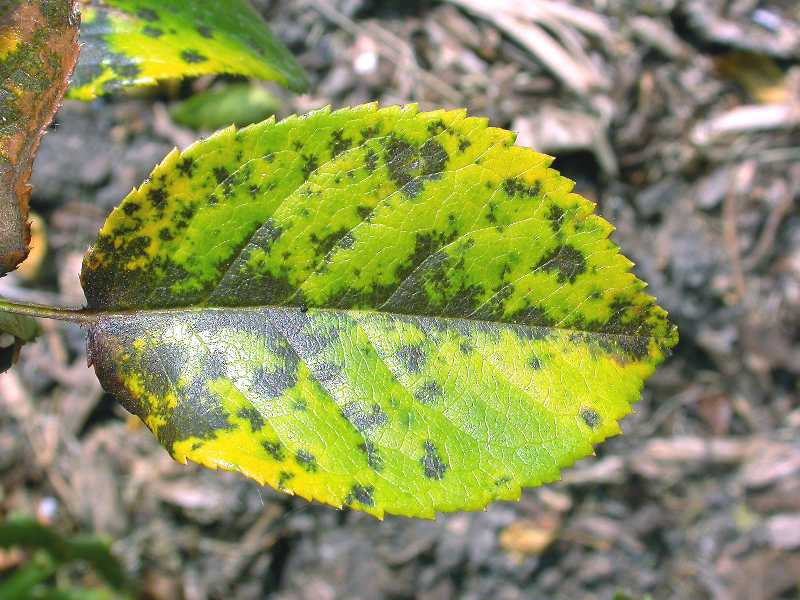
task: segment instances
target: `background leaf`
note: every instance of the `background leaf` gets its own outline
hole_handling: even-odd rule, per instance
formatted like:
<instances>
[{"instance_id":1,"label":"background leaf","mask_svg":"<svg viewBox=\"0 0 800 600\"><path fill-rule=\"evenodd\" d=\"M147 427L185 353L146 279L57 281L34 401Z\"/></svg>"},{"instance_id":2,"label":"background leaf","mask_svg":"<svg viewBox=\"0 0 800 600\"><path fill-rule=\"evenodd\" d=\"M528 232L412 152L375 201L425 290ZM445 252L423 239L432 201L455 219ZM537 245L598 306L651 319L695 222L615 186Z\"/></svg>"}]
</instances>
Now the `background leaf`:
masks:
<instances>
[{"instance_id":1,"label":"background leaf","mask_svg":"<svg viewBox=\"0 0 800 600\"><path fill-rule=\"evenodd\" d=\"M6 372L16 361L23 344L34 341L41 333L41 329L37 321L31 318L0 311L0 373Z\"/></svg>"},{"instance_id":2,"label":"background leaf","mask_svg":"<svg viewBox=\"0 0 800 600\"><path fill-rule=\"evenodd\" d=\"M230 125L244 126L261 121L274 114L280 106L280 101L262 87L248 83L236 83L221 88L203 91L173 106L170 110L171 117L179 124L197 130L215 130Z\"/></svg>"},{"instance_id":3,"label":"background leaf","mask_svg":"<svg viewBox=\"0 0 800 600\"><path fill-rule=\"evenodd\" d=\"M280 489L337 506L348 505L381 517L385 512L430 517L438 511L482 508L491 500L518 498L521 488L557 479L561 468L590 453L594 444L620 431L617 422L638 398L642 383L677 340L677 333L607 236L613 228L549 166L551 158L513 145L514 135L458 110L419 113L415 106L381 109L370 105L223 131L181 153L176 150L112 213L83 264L82 284L99 321L90 329L89 352L103 385L151 428L176 459L235 470Z\"/></svg>"},{"instance_id":4,"label":"background leaf","mask_svg":"<svg viewBox=\"0 0 800 600\"><path fill-rule=\"evenodd\" d=\"M35 0L29 1L13 0L3 3L0 9L0 276L14 269L27 255L30 236L28 222L29 180L33 162L40 140L61 102L78 54L77 38L79 21L74 0Z\"/></svg>"},{"instance_id":5,"label":"background leaf","mask_svg":"<svg viewBox=\"0 0 800 600\"><path fill-rule=\"evenodd\" d=\"M307 86L306 76L291 54L270 32L262 17L244 0L192 0L94 0L83 8L83 21L80 38L83 47L73 83L69 91L69 98L86 100L130 86L151 85L163 79L222 73L228 73L275 81L295 91L304 91Z\"/></svg>"},{"instance_id":6,"label":"background leaf","mask_svg":"<svg viewBox=\"0 0 800 600\"><path fill-rule=\"evenodd\" d=\"M30 562L19 569L10 577L0 582L0 596L5 600L30 600L40 598L110 598L129 597L126 592L123 596L105 588L83 589L46 586L42 584L49 579L63 566L79 561L86 563L113 589L122 592L128 587L129 583L120 562L111 552L108 543L94 536L83 535L63 536L53 529L26 517L11 517L0 524L0 548L7 549L19 547L40 552Z\"/></svg>"}]
</instances>

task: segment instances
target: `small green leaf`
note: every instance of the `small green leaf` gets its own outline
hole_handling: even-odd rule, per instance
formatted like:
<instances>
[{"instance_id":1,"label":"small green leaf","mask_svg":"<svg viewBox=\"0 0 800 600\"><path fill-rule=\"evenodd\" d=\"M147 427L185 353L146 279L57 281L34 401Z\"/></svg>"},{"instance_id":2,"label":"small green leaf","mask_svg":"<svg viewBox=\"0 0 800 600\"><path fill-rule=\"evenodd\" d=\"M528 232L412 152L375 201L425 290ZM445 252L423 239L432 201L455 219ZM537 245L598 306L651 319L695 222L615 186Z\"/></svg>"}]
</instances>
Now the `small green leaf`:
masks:
<instances>
[{"instance_id":1,"label":"small green leaf","mask_svg":"<svg viewBox=\"0 0 800 600\"><path fill-rule=\"evenodd\" d=\"M0 374L6 371L17 361L22 346L35 340L42 332L37 321L29 317L4 312L0 312Z\"/></svg>"},{"instance_id":2,"label":"small green leaf","mask_svg":"<svg viewBox=\"0 0 800 600\"><path fill-rule=\"evenodd\" d=\"M76 561L83 561L91 566L113 588L121 590L128 586L127 578L119 561L111 552L108 543L94 536L82 535L74 535L70 537L64 537L52 528L45 526L30 518L24 517L12 517L0 523L0 548L7 549L18 547L44 551L52 561L48 561L47 570L54 572L57 567ZM6 598L5 594L0 594L1 598ZM30 579L36 583L35 576ZM31 596L25 595L20 597L28 598Z\"/></svg>"},{"instance_id":3,"label":"small green leaf","mask_svg":"<svg viewBox=\"0 0 800 600\"><path fill-rule=\"evenodd\" d=\"M80 35L82 51L69 94L70 98L86 100L130 86L153 85L159 80L211 74L227 73L274 81L300 92L307 88L307 80L301 68L291 54L270 32L262 17L244 0L95 0L83 8L83 23Z\"/></svg>"},{"instance_id":4,"label":"small green leaf","mask_svg":"<svg viewBox=\"0 0 800 600\"><path fill-rule=\"evenodd\" d=\"M68 80L78 56L77 38L79 21L75 0L52 1L48 0L9 0L0 4L0 277L13 269L27 256L30 239L30 231L28 223L29 180L33 163L40 140L61 103Z\"/></svg>"},{"instance_id":5,"label":"small green leaf","mask_svg":"<svg viewBox=\"0 0 800 600\"><path fill-rule=\"evenodd\" d=\"M182 152L175 151L112 213L85 259L82 280L95 321L90 330L89 352L102 384L145 422L177 460L238 471L270 486L336 506L348 506L380 517L385 513L429 517L440 511L480 509L493 500L519 498L521 488L556 480L562 468L591 453L593 445L620 431L618 423L638 398L643 383L677 340L677 333L607 235L613 230L550 164L551 158L513 145L514 135L458 110L420 113L415 106L383 108L369 105L222 131Z\"/></svg>"},{"instance_id":6,"label":"small green leaf","mask_svg":"<svg viewBox=\"0 0 800 600\"><path fill-rule=\"evenodd\" d=\"M274 114L280 106L280 101L262 87L247 83L237 83L218 89L212 89L196 94L172 107L170 111L171 116L179 124L197 130L215 130L230 125L245 126L262 120Z\"/></svg>"}]
</instances>

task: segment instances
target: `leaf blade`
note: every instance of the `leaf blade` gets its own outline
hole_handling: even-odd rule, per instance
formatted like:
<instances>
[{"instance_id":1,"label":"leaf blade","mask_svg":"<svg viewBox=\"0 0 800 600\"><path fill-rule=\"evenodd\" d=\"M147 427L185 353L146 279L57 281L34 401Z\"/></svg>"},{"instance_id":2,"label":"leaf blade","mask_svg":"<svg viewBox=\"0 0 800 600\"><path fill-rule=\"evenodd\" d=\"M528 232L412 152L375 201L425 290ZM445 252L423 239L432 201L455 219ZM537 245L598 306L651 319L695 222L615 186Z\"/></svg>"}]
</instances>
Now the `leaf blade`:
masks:
<instances>
[{"instance_id":1,"label":"leaf blade","mask_svg":"<svg viewBox=\"0 0 800 600\"><path fill-rule=\"evenodd\" d=\"M511 145L514 137L460 111L419 113L415 107L380 109L372 105L222 132L181 154L173 152L109 219L84 264L83 280L91 307L100 311L100 324L92 330L89 349L102 383L145 421L178 460L238 470L263 483L336 506L348 505L380 517L385 513L430 517L441 510L478 509L491 500L517 498L522 487L554 480L563 467L590 453L593 444L619 432L617 421L629 411L644 381L676 341L676 331L630 271L630 263L607 238L611 230L549 165L549 158ZM180 215L198 199L206 199L181 226Z\"/></svg>"},{"instance_id":2,"label":"leaf blade","mask_svg":"<svg viewBox=\"0 0 800 600\"><path fill-rule=\"evenodd\" d=\"M3 93L0 102L0 114L2 121L0 128L0 276L14 269L27 256L30 234L28 222L29 180L34 158L41 138L61 103L70 76L78 56L77 36L79 19L75 1L71 0L59 4L38 0L33 2L11 2L0 16L0 87Z\"/></svg>"},{"instance_id":3,"label":"leaf blade","mask_svg":"<svg viewBox=\"0 0 800 600\"><path fill-rule=\"evenodd\" d=\"M290 53L269 31L263 19L246 0L235 0L225 3L203 1L190 3L177 0L95 0L84 11L84 24L81 31L81 41L84 47L69 94L70 98L86 100L130 86L154 85L158 80L210 74L227 73L275 81L297 92L305 91L308 81L302 69Z\"/></svg>"}]
</instances>

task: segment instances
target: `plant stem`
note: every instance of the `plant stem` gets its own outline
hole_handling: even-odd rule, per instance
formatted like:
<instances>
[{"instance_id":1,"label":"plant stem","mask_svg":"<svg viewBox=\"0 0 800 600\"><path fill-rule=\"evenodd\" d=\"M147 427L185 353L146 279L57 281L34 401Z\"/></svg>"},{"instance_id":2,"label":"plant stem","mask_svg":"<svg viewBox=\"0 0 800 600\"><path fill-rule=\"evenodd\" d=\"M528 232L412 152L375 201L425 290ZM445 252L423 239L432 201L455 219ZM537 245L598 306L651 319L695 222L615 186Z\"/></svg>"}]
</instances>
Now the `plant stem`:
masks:
<instances>
[{"instance_id":1,"label":"plant stem","mask_svg":"<svg viewBox=\"0 0 800 600\"><path fill-rule=\"evenodd\" d=\"M83 310L26 303L19 303L0 298L0 311L5 312L33 317L46 318L54 319L82 324L89 324L94 323L97 319L96 315Z\"/></svg>"}]
</instances>

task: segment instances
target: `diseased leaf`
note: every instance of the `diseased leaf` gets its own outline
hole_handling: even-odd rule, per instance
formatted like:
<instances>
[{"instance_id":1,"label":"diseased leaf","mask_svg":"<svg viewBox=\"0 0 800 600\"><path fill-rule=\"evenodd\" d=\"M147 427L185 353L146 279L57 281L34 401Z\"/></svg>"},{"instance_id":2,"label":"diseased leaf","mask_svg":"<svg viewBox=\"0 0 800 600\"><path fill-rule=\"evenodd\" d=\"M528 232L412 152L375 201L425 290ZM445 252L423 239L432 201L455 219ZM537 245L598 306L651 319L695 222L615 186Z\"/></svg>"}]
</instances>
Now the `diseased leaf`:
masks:
<instances>
[{"instance_id":1,"label":"diseased leaf","mask_svg":"<svg viewBox=\"0 0 800 600\"><path fill-rule=\"evenodd\" d=\"M274 114L280 106L280 101L262 87L247 83L235 83L219 89L213 89L198 93L172 107L169 114L179 124L197 130L214 130L231 125L244 126L258 122Z\"/></svg>"},{"instance_id":2,"label":"diseased leaf","mask_svg":"<svg viewBox=\"0 0 800 600\"><path fill-rule=\"evenodd\" d=\"M42 333L39 325L34 319L5 312L0 312L0 373L7 371L17 360L21 349L24 344L34 341Z\"/></svg>"},{"instance_id":3,"label":"diseased leaf","mask_svg":"<svg viewBox=\"0 0 800 600\"><path fill-rule=\"evenodd\" d=\"M77 38L79 21L74 0L9 0L0 4L0 277L13 269L27 256L30 234L28 222L29 180L33 162L40 140L61 102L78 54Z\"/></svg>"},{"instance_id":4,"label":"diseased leaf","mask_svg":"<svg viewBox=\"0 0 800 600\"><path fill-rule=\"evenodd\" d=\"M84 8L80 38L83 48L68 97L83 100L87 100L131 86L153 85L159 80L211 74L227 73L267 80L273 80L297 92L303 92L307 86L305 74L292 55L270 32L262 17L244 0L107 0L89 0Z\"/></svg>"},{"instance_id":5,"label":"diseased leaf","mask_svg":"<svg viewBox=\"0 0 800 600\"><path fill-rule=\"evenodd\" d=\"M550 164L551 158L513 145L514 135L458 110L421 113L415 108L365 106L224 130L182 152L175 151L112 213L84 262L82 282L97 321L90 330L89 351L103 385L146 423L177 460L234 470L286 492L371 513L431 517L438 511L478 509L495 499L518 499L522 487L557 480L560 469L591 453L592 445L620 432L617 422L638 398L642 383L677 340L677 332L607 236L613 230Z\"/></svg>"}]
</instances>

